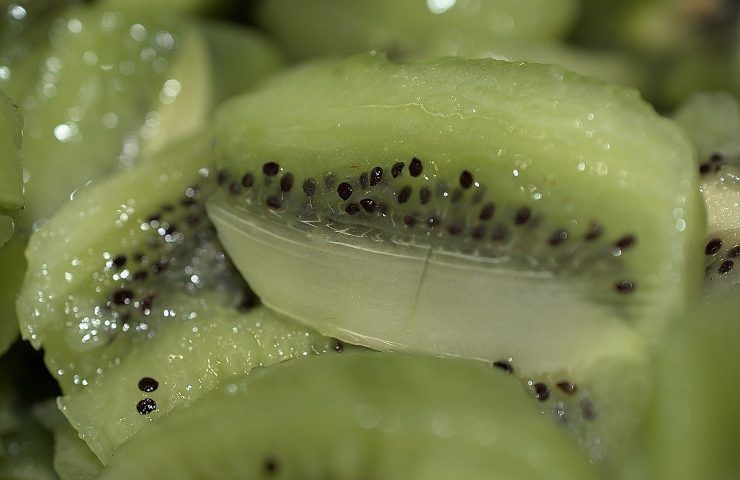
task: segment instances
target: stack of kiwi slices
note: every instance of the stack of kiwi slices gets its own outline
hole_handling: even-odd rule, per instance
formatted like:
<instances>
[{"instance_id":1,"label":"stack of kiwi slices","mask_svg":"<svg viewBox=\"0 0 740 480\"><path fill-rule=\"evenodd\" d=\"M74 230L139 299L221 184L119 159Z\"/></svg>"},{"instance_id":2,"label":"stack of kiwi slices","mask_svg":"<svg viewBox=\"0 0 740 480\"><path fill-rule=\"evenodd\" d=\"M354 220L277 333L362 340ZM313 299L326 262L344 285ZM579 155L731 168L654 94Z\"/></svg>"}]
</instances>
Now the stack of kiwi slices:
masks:
<instances>
[{"instance_id":1,"label":"stack of kiwi slices","mask_svg":"<svg viewBox=\"0 0 740 480\"><path fill-rule=\"evenodd\" d=\"M738 395L732 376L740 365L736 316L740 292L740 114L736 85L740 85L740 7L730 1L636 0L597 8L574 1L360 0L333 1L141 0L16 0L0 3L0 475L12 479L420 479L561 479L578 480L734 478L740 473ZM666 80L704 52L711 69Z\"/></svg>"}]
</instances>

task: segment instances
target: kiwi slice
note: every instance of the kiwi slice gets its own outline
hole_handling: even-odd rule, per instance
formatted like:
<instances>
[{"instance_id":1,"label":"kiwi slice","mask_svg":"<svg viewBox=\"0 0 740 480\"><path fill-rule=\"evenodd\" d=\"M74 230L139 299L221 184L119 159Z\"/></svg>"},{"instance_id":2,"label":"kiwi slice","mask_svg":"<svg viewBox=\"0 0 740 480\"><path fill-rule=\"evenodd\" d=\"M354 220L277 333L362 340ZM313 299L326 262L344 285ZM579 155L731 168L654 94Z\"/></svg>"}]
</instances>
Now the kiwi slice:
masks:
<instances>
[{"instance_id":1,"label":"kiwi slice","mask_svg":"<svg viewBox=\"0 0 740 480\"><path fill-rule=\"evenodd\" d=\"M650 478L683 480L702 478L728 479L737 477L740 472L740 461L737 456L737 447L740 443L740 414L737 407L740 402L740 392L733 380L740 365L740 355L737 349L737 342L740 337L740 325L737 321L737 312L740 307L737 297L725 296L715 300L711 306L687 312L684 318L667 337L660 350L657 392L651 413Z\"/></svg>"},{"instance_id":2,"label":"kiwi slice","mask_svg":"<svg viewBox=\"0 0 740 480\"><path fill-rule=\"evenodd\" d=\"M574 478L594 478L593 470L570 440L550 422L537 415L531 407L532 400L484 364L406 355L367 353L350 353L336 357L321 356L287 363L238 380L196 402L192 407L152 425L123 447L100 479L139 478L204 478L218 471L220 478L300 478L304 479L399 478L441 479L446 478ZM210 443L216 451L207 450Z\"/></svg>"},{"instance_id":3,"label":"kiwi slice","mask_svg":"<svg viewBox=\"0 0 740 480\"><path fill-rule=\"evenodd\" d=\"M227 252L264 303L331 336L378 349L422 351L490 360L512 357L523 372L555 371L628 348L642 332L658 332L667 318L700 292L701 259L688 253L699 251L704 229L693 150L678 126L660 117L632 91L580 77L553 66L518 64L489 60L433 59L397 64L376 55L362 55L340 63L319 63L289 72L254 93L227 102L217 114L216 135L222 185L207 207Z\"/></svg>"},{"instance_id":4,"label":"kiwi slice","mask_svg":"<svg viewBox=\"0 0 740 480\"><path fill-rule=\"evenodd\" d=\"M16 236L3 246L0 250L0 287L0 353L5 352L18 336L19 330L15 312L15 303L18 296L26 265L24 253L26 245L25 240Z\"/></svg>"},{"instance_id":5,"label":"kiwi slice","mask_svg":"<svg viewBox=\"0 0 740 480\"><path fill-rule=\"evenodd\" d=\"M577 12L577 2L572 0L514 2L507 0L491 0L483 2L458 2L442 0L417 1L411 0L316 0L309 2L297 0L264 0L258 6L257 17L259 25L272 34L293 58L303 58L325 55L350 54L375 49L403 57L414 56L436 46L454 45L461 50L467 50L470 45L491 45L500 40L540 40L556 38L568 29Z\"/></svg>"},{"instance_id":6,"label":"kiwi slice","mask_svg":"<svg viewBox=\"0 0 740 480\"><path fill-rule=\"evenodd\" d=\"M706 205L708 219L705 248L705 287L708 292L725 293L740 291L740 277L735 269L736 263L740 261L740 104L736 98L729 94L721 92L706 92L695 95L677 110L674 117L685 129L696 145L699 153L700 189Z\"/></svg>"},{"instance_id":7,"label":"kiwi slice","mask_svg":"<svg viewBox=\"0 0 740 480\"><path fill-rule=\"evenodd\" d=\"M225 73L214 71L209 57L210 43L196 21L156 9L107 9L103 4L67 9L55 16L47 31L48 45L38 54L19 59L8 88L26 118L24 157L26 176L27 207L22 222L25 229L38 228L78 188L119 168L130 168L142 152L154 151L171 141L206 125L215 100L226 96L227 92L213 92L217 85L212 78ZM250 42L234 62L234 70L240 72L259 62L270 59L269 65L258 66L255 73L269 71L278 61L273 59L274 49L262 51L265 42ZM260 50L253 61L252 48ZM240 76L248 82L256 77Z\"/></svg>"},{"instance_id":8,"label":"kiwi slice","mask_svg":"<svg viewBox=\"0 0 740 480\"><path fill-rule=\"evenodd\" d=\"M169 148L77 194L74 201L62 207L49 223L31 237L27 253L29 267L18 304L22 333L36 347L45 349L45 361L65 392L58 405L103 464L109 460L117 446L136 433L145 424L215 388L230 376L246 374L253 368L337 348L336 341L300 327L263 308L249 310L258 302L224 254L203 209L203 201L213 189L211 135L205 134Z\"/></svg>"}]
</instances>

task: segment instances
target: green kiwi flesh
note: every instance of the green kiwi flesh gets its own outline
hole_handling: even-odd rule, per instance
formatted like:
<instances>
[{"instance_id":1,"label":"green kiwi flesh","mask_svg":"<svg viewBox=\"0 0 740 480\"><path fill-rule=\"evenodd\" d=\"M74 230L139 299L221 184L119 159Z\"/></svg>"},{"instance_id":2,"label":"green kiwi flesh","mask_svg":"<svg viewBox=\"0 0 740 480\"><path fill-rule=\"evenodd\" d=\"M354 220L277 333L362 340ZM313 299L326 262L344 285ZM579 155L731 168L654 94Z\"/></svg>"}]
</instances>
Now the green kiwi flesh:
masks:
<instances>
[{"instance_id":1,"label":"green kiwi flesh","mask_svg":"<svg viewBox=\"0 0 740 480\"><path fill-rule=\"evenodd\" d=\"M434 48L452 44L465 51L469 45L490 45L502 40L544 39L557 38L565 32L574 18L577 10L577 2L570 0L545 1L541 0L531 1L526 4L504 0L494 0L483 2L418 1L408 0L322 0L307 2L296 0L265 0L258 7L258 23L275 37L284 49L295 59L329 55L344 55L373 50L378 50L405 57L415 56Z\"/></svg>"},{"instance_id":2,"label":"green kiwi flesh","mask_svg":"<svg viewBox=\"0 0 740 480\"><path fill-rule=\"evenodd\" d=\"M249 310L257 301L224 254L203 211L203 201L213 189L211 135L204 134L167 148L141 161L131 170L123 171L77 193L74 201L61 208L51 221L31 237L27 253L29 265L17 308L24 337L38 348L44 347L46 364L61 385L63 393L59 406L82 438L105 464L118 446L136 433L142 426L194 400L229 377L295 357L335 350L336 341L295 325L264 308ZM142 391L138 383L145 378L154 378L159 386L156 392Z\"/></svg>"},{"instance_id":3,"label":"green kiwi flesh","mask_svg":"<svg viewBox=\"0 0 740 480\"><path fill-rule=\"evenodd\" d=\"M710 307L689 311L662 344L659 355L659 371L657 375L656 393L650 414L650 464L652 468L649 478L683 480L702 478L735 479L740 471L740 460L737 455L737 447L740 443L740 390L734 380L740 367L740 355L737 348L740 330L736 315L740 306L737 295L717 297Z\"/></svg>"},{"instance_id":4,"label":"green kiwi flesh","mask_svg":"<svg viewBox=\"0 0 740 480\"><path fill-rule=\"evenodd\" d=\"M705 291L716 294L740 291L740 277L734 267L740 260L740 104L736 98L729 94L721 92L706 92L696 94L677 110L674 117L695 143L699 153L700 190L704 199L707 212L707 226L705 248Z\"/></svg>"},{"instance_id":5,"label":"green kiwi flesh","mask_svg":"<svg viewBox=\"0 0 740 480\"><path fill-rule=\"evenodd\" d=\"M156 9L108 8L100 4L66 9L56 14L45 31L49 41L36 47L37 53L16 59L6 90L19 106L26 120L24 153L26 208L21 219L22 227L29 231L42 225L73 192L91 180L103 177L114 170L130 168L144 152L155 151L171 141L207 125L211 110L218 99L228 96L227 85L215 81L218 76L255 69L252 75L236 75L246 83L240 85L239 91L261 74L270 71L279 64L279 54L263 40L244 42L237 34L231 37L243 50L226 72L214 70L226 66L213 64L209 56L213 45L197 21Z\"/></svg>"},{"instance_id":6,"label":"green kiwi flesh","mask_svg":"<svg viewBox=\"0 0 740 480\"><path fill-rule=\"evenodd\" d=\"M568 437L549 421L535 414L531 399L488 366L463 361L405 355L356 352L334 357L320 356L287 363L252 375L208 395L186 410L150 426L124 446L100 478L105 480L131 478L186 479L205 478L218 470L219 478L348 479L362 478L409 479L493 479L596 478L592 468Z\"/></svg>"},{"instance_id":7,"label":"green kiwi flesh","mask_svg":"<svg viewBox=\"0 0 740 480\"><path fill-rule=\"evenodd\" d=\"M319 63L293 70L258 91L226 102L216 116L216 141L221 189L208 203L208 213L234 263L266 305L312 326L326 335L377 349L421 351L493 361L511 356L523 372L553 371L628 348L642 332L657 333L670 315L701 292L701 259L689 254L701 248L704 228L694 155L682 132L670 121L659 117L635 92L578 76L553 66L508 63L494 60L433 59L395 64L378 55L362 55L340 63Z\"/></svg>"}]
</instances>

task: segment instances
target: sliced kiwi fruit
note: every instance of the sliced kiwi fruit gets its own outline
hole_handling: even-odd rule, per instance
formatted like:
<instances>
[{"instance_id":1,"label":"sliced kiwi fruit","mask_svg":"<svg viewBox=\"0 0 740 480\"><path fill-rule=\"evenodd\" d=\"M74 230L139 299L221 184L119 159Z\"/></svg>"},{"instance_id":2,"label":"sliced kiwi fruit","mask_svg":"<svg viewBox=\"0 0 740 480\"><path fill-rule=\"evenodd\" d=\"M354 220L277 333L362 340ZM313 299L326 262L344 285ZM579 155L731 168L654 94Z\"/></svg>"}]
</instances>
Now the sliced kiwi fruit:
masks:
<instances>
[{"instance_id":1,"label":"sliced kiwi fruit","mask_svg":"<svg viewBox=\"0 0 740 480\"><path fill-rule=\"evenodd\" d=\"M36 348L44 347L46 363L65 393L58 403L64 413L103 464L109 460L117 446L136 433L142 426L195 399L221 384L226 378L295 357L336 350L339 344L262 308L253 309L257 301L225 255L203 210L203 201L216 186L212 171L211 134L204 134L171 147L77 194L74 201L61 208L48 224L31 237L27 253L29 267L18 304L22 333Z\"/></svg>"},{"instance_id":2,"label":"sliced kiwi fruit","mask_svg":"<svg viewBox=\"0 0 740 480\"><path fill-rule=\"evenodd\" d=\"M707 229L704 249L705 259L705 287L708 292L717 294L721 293L740 292L740 277L735 267L740 260L740 102L730 94L719 92L696 94L676 111L674 117L696 144L699 154L700 189L705 202L707 213ZM707 299L716 298L710 295Z\"/></svg>"},{"instance_id":3,"label":"sliced kiwi fruit","mask_svg":"<svg viewBox=\"0 0 740 480\"><path fill-rule=\"evenodd\" d=\"M701 292L701 259L688 253L699 251L704 229L694 156L689 142L675 124L660 117L632 91L580 77L553 66L517 64L491 60L433 59L397 64L377 55L362 55L340 63L325 62L299 68L251 94L227 102L218 112L215 133L222 188L208 203L208 211L230 256L265 304L336 338L379 349L422 351L489 360L512 357L523 372L558 371L629 347L641 333L658 333L666 319Z\"/></svg>"},{"instance_id":4,"label":"sliced kiwi fruit","mask_svg":"<svg viewBox=\"0 0 740 480\"><path fill-rule=\"evenodd\" d=\"M652 469L648 478L677 480L703 478L728 479L737 478L740 473L740 460L737 455L737 447L740 443L740 393L734 380L740 364L737 342L740 337L740 323L736 320L739 306L737 297L724 296L699 311L692 309L667 337L660 350L657 392L650 418L651 423L650 464Z\"/></svg>"},{"instance_id":5,"label":"sliced kiwi fruit","mask_svg":"<svg viewBox=\"0 0 740 480\"><path fill-rule=\"evenodd\" d=\"M19 332L18 323L15 311L15 303L18 296L26 265L24 253L26 243L24 239L16 237L0 248L0 285L0 352L5 352L18 336Z\"/></svg>"},{"instance_id":6,"label":"sliced kiwi fruit","mask_svg":"<svg viewBox=\"0 0 740 480\"><path fill-rule=\"evenodd\" d=\"M100 479L144 478L205 478L218 470L220 478L348 479L359 478L480 479L595 478L592 468L563 432L534 412L531 399L485 365L462 361L404 355L355 352L335 357L320 356L291 362L259 372L208 395L186 410L152 425L123 447Z\"/></svg>"},{"instance_id":7,"label":"sliced kiwi fruit","mask_svg":"<svg viewBox=\"0 0 740 480\"><path fill-rule=\"evenodd\" d=\"M432 48L452 44L466 51L470 45L494 45L498 40L547 39L560 37L568 28L577 13L577 2L571 0L516 2L505 0L492 0L481 2L434 0L315 0L311 2L296 0L263 0L258 6L258 24L275 36L288 53L295 58L331 55L345 55L375 49L403 57L415 56Z\"/></svg>"},{"instance_id":8,"label":"sliced kiwi fruit","mask_svg":"<svg viewBox=\"0 0 740 480\"><path fill-rule=\"evenodd\" d=\"M226 96L227 92L214 92L217 83L212 79L225 72L214 72L209 56L210 44L197 22L156 8L142 9L110 9L94 4L57 13L47 30L48 45L37 47L38 54L30 54L18 60L7 89L26 118L24 158L27 204L22 223L25 229L37 228L44 223L59 205L85 183L120 168L130 168L142 152L157 150L170 141L206 125L216 99ZM278 63L272 59L274 50L263 51L264 42L251 42L234 61L234 70L242 71L269 58L270 64L257 66L255 73L268 71ZM250 47L260 50L253 61ZM242 76L245 81L253 81L254 77Z\"/></svg>"}]
</instances>

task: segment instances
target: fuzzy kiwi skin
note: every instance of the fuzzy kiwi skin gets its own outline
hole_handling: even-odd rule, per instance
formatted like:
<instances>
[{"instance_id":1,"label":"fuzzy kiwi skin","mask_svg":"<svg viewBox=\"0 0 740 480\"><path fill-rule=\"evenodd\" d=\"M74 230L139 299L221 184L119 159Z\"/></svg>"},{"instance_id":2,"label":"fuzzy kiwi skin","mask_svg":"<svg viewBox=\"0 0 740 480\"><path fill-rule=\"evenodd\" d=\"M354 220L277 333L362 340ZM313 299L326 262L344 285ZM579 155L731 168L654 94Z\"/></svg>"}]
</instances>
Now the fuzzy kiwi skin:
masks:
<instances>
[{"instance_id":1,"label":"fuzzy kiwi skin","mask_svg":"<svg viewBox=\"0 0 740 480\"><path fill-rule=\"evenodd\" d=\"M289 72L258 91L229 101L218 112L216 126L218 162L227 180L208 208L227 250L264 303L328 334L377 348L424 350L491 360L512 355L535 371L564 367L579 354L582 338L584 350L604 352L593 339L600 335L613 347L637 331L657 334L675 310L696 298L700 290L701 259L690 253L700 250L704 228L693 149L676 124L661 118L634 92L575 75L553 66L508 63L491 60L433 59L397 64L377 55L361 55L340 63L317 63ZM632 249L604 255L619 266L605 266L599 272L618 271L639 285L626 296L616 286L620 278L583 268L573 278L591 278L585 288L596 300L588 305L617 306L591 315L572 329L547 330L569 318L558 318L559 306L509 317L498 326L466 332L465 308L454 312L449 302L445 337L403 345L437 331L420 326L430 315L413 315L384 296L361 303L364 294L335 293L357 325L343 326L340 311L319 310L328 305L298 305L301 289L322 289L321 269L305 273L313 281L289 288L291 297L272 287L289 281L296 271L288 260L295 249L287 248L270 268L258 269L239 257L251 253L242 241L252 220L307 251L322 249L329 259L331 246L363 241L362 231L378 232L377 239L393 238L394 255L415 264L425 263L424 249L468 253L472 264L481 259L471 235L489 197L498 209L489 225L503 222L516 238L496 252L506 266L526 270L521 257L545 255L547 260L534 268L568 278L559 265L549 244L556 229L573 225L565 245L576 259L581 249L589 249L587 238L594 221L608 231L599 241L610 253L622 237L637 236ZM436 195L426 208L418 198L423 186L453 195L465 171L474 179L457 204ZM387 208L350 216L347 210L365 196L383 202ZM519 210L524 206L539 217L539 223L517 230ZM528 318L547 318L549 323L522 336L519 322ZM379 167L385 172L378 186L365 188L361 177ZM395 291L413 306L418 284L396 285ZM336 224L332 229L311 229L299 221L302 213L309 224L315 218ZM398 199L403 186L413 185L413 196L402 205ZM406 229L404 215L422 211L415 226ZM422 159L423 173L415 177L410 168L414 158ZM307 178L318 183L312 196L300 188ZM381 242L368 242L355 251L389 248ZM339 189L345 181L354 188L346 201ZM491 340L502 344L467 347L472 342ZM286 192L281 185L285 176L296 186ZM397 179L390 174L397 163L404 164ZM458 220L462 226L457 236L448 233ZM459 336L464 348L444 343ZM361 280L363 270L342 273ZM419 252L399 247L407 242L419 247ZM373 277L370 284L381 286L388 281ZM301 253L294 260L310 260L311 253ZM347 225L356 236L338 234ZM484 192L480 205L475 203L478 189ZM432 230L424 223L433 216L436 221ZM533 347L541 334L545 348ZM376 320L387 313L393 324ZM594 336L581 332L591 324ZM519 310L533 303L522 299ZM435 302L430 290L424 299ZM569 336L554 342L552 335ZM405 328L416 330L403 337ZM372 310L374 318L362 320Z\"/></svg>"},{"instance_id":2,"label":"fuzzy kiwi skin","mask_svg":"<svg viewBox=\"0 0 740 480\"><path fill-rule=\"evenodd\" d=\"M210 394L187 409L148 428L122 448L100 479L145 478L204 478L218 470L220 478L349 479L359 478L480 479L596 478L591 466L561 430L534 412L531 399L488 366L457 360L374 353L351 353L334 357L321 356L295 361L256 373Z\"/></svg>"},{"instance_id":3,"label":"fuzzy kiwi skin","mask_svg":"<svg viewBox=\"0 0 740 480\"><path fill-rule=\"evenodd\" d=\"M308 2L297 0L267 0L259 2L257 15L258 23L275 37L292 57L299 59L318 56L346 55L372 50L383 51L406 59L449 44L457 45L462 52L469 51L474 45L490 45L502 40L545 40L559 37L565 32L576 15L577 3L571 0L560 0L548 2L537 1L524 4L512 1L491 0L484 2L451 2L449 8L436 11L433 2L406 0L323 0Z\"/></svg>"}]
</instances>

